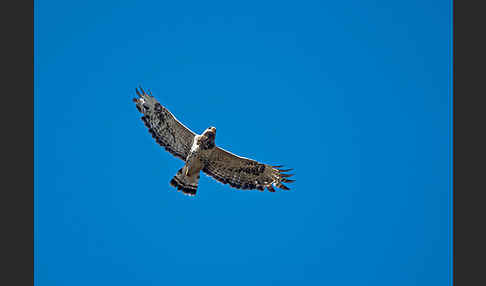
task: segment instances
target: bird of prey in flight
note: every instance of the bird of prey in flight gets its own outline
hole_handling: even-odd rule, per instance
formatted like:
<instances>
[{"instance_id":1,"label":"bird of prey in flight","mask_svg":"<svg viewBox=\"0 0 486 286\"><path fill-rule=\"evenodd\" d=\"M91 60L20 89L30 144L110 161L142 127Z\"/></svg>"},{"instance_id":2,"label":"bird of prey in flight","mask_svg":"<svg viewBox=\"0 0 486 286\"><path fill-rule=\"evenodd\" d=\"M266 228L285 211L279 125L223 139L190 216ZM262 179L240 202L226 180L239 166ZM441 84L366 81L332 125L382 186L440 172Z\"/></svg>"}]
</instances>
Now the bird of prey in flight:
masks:
<instances>
[{"instance_id":1,"label":"bird of prey in flight","mask_svg":"<svg viewBox=\"0 0 486 286\"><path fill-rule=\"evenodd\" d=\"M279 166L273 166L261 163L254 160L238 156L215 145L216 127L209 127L200 135L196 134L180 122L163 106L153 97L151 92L146 93L140 86L140 90L136 89L138 97L133 99L139 112L143 114L141 118L154 139L169 152L173 155L183 160L185 164L176 174L169 183L186 195L195 196L198 186L200 170L224 184L229 184L232 188L247 190L256 189L262 191L266 189L271 192L275 192L274 186L286 190L290 189L282 183L289 183L295 181L289 179L293 174L285 173L293 169L284 170Z\"/></svg>"}]
</instances>

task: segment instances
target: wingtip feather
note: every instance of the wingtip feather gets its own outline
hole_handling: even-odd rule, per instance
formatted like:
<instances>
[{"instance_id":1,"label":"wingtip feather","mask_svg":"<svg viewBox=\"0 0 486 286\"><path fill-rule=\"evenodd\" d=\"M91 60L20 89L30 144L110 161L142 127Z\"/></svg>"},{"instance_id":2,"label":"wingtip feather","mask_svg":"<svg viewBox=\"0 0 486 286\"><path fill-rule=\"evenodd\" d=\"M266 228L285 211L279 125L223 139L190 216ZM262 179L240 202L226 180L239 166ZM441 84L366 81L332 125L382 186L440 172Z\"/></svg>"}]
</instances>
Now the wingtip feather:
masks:
<instances>
[{"instance_id":1,"label":"wingtip feather","mask_svg":"<svg viewBox=\"0 0 486 286\"><path fill-rule=\"evenodd\" d=\"M291 189L281 183L277 186L280 188L285 190L289 190Z\"/></svg>"},{"instance_id":2,"label":"wingtip feather","mask_svg":"<svg viewBox=\"0 0 486 286\"><path fill-rule=\"evenodd\" d=\"M294 174L290 174L280 173L279 175L282 177L286 178L294 176Z\"/></svg>"}]
</instances>

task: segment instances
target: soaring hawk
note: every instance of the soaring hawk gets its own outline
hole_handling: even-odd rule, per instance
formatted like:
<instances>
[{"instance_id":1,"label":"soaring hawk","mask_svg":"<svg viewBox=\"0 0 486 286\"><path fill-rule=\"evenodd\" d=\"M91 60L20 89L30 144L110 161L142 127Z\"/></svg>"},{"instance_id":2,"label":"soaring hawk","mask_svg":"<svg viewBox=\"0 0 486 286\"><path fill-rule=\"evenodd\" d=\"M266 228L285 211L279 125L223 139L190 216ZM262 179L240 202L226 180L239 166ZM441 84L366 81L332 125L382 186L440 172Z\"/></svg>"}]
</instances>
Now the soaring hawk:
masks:
<instances>
[{"instance_id":1,"label":"soaring hawk","mask_svg":"<svg viewBox=\"0 0 486 286\"><path fill-rule=\"evenodd\" d=\"M266 188L271 192L275 192L274 186L286 190L290 190L282 182L294 182L288 178L293 174L284 173L293 169L284 170L279 166L273 166L235 155L215 145L216 127L208 127L200 136L196 134L181 123L164 107L153 97L151 91L147 94L140 86L140 91L136 89L138 97L133 99L139 112L143 114L141 118L147 128L157 142L173 155L183 160L185 164L170 181L171 185L187 195L194 196L197 190L201 170L208 175L223 183L235 188L244 190L257 189L262 191Z\"/></svg>"}]
</instances>

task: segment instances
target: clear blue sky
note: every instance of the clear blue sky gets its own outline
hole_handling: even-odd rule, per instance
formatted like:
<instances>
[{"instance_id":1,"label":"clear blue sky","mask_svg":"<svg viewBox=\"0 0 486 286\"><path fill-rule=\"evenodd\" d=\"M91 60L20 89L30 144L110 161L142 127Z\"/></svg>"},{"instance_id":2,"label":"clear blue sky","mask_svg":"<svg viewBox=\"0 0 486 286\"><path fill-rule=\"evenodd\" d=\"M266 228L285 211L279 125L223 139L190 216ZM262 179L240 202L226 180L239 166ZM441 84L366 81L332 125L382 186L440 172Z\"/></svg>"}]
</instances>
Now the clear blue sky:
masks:
<instances>
[{"instance_id":1,"label":"clear blue sky","mask_svg":"<svg viewBox=\"0 0 486 286\"><path fill-rule=\"evenodd\" d=\"M451 1L368 1L92 1L41 1L35 1L35 285L449 285L451 274ZM157 145L144 126L131 99L138 84L146 88L182 122L198 133L212 125L218 128L216 143L232 152L267 163L283 164L296 170L291 192L236 191L203 175L196 198L188 198L170 187L169 181L183 163Z\"/></svg>"}]
</instances>

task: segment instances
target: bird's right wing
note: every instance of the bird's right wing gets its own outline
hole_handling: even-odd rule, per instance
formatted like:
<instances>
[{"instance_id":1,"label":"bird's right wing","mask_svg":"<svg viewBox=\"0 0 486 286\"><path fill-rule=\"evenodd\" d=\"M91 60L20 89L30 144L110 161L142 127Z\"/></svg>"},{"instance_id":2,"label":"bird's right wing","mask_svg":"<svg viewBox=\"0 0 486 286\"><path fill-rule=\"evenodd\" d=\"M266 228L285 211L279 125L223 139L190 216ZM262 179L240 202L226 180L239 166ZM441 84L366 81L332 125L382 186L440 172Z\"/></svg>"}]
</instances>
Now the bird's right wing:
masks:
<instances>
[{"instance_id":1,"label":"bird's right wing","mask_svg":"<svg viewBox=\"0 0 486 286\"><path fill-rule=\"evenodd\" d=\"M138 97L133 99L139 112L143 114L141 118L157 143L162 146L173 155L185 161L190 151L195 135L195 133L185 126L174 117L171 112L161 105L150 93L148 95L141 87L140 90L136 89Z\"/></svg>"},{"instance_id":2,"label":"bird's right wing","mask_svg":"<svg viewBox=\"0 0 486 286\"><path fill-rule=\"evenodd\" d=\"M274 186L286 190L290 189L282 183L290 183L295 181L289 179L293 174L285 173L293 169L284 170L279 168L283 166L273 166L261 163L254 160L236 155L219 147L215 147L208 158L205 158L205 166L202 171L224 184L228 184L232 187L246 190L257 189L262 191L266 188L271 192L275 192Z\"/></svg>"}]
</instances>

